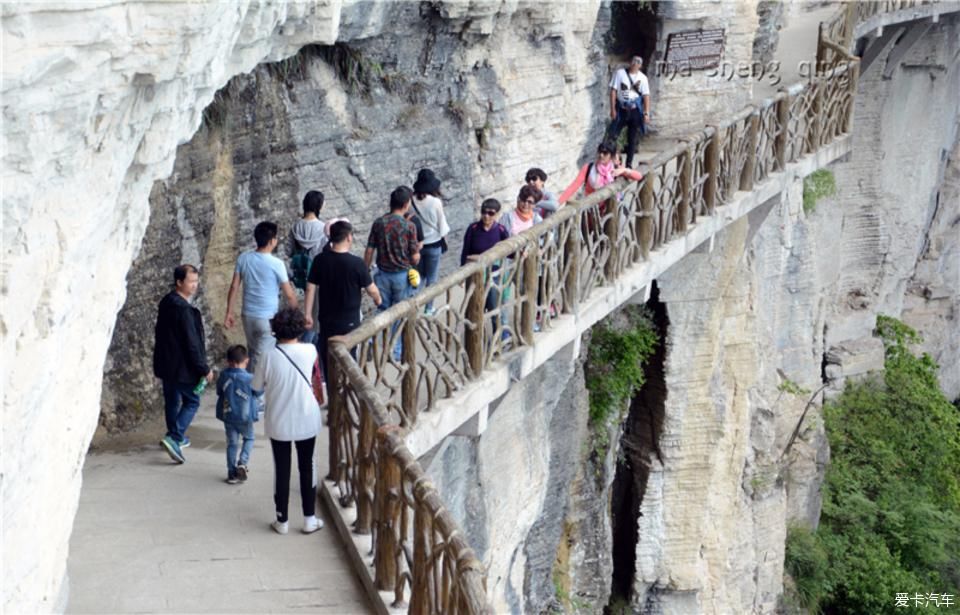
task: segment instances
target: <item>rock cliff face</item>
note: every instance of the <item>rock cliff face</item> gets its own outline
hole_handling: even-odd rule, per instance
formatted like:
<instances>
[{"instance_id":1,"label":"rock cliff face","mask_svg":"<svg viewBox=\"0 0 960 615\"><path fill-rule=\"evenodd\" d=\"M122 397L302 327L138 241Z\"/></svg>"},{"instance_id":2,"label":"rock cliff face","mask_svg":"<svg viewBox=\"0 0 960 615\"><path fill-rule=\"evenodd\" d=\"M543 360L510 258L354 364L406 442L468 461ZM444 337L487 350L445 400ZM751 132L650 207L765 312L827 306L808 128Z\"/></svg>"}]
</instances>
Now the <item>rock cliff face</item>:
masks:
<instances>
[{"instance_id":1,"label":"rock cliff face","mask_svg":"<svg viewBox=\"0 0 960 615\"><path fill-rule=\"evenodd\" d=\"M604 93L597 39L605 30L606 13L595 6L576 5L563 20L544 7L508 11L485 5L481 15L450 5L384 4L376 23L342 25L337 45L307 47L294 57L234 78L217 96L196 136L178 148L172 175L155 186L150 199L151 217L140 253L127 278L127 301L119 315L106 369L102 425L108 429L128 427L143 416L144 390L150 390L151 336L144 329L154 318L157 300L169 289L171 270L181 261L202 264L202 284L198 300L209 326L210 349L219 356L227 341L242 342L242 332L222 329L226 297L237 253L253 247L252 229L261 220L276 220L285 234L299 215L303 194L316 188L327 196L322 218L346 216L356 225L356 248L362 251L372 221L387 210L389 192L398 185L411 185L419 168L430 167L442 180L451 232L449 253L441 260L443 274L459 265L460 238L483 198L494 197L511 207L528 167L541 166L554 178L549 185L559 191L561 178L570 177L581 152L602 128L592 108ZM285 241L279 254L288 254Z\"/></svg>"},{"instance_id":2,"label":"rock cliff face","mask_svg":"<svg viewBox=\"0 0 960 615\"><path fill-rule=\"evenodd\" d=\"M98 418L103 369L128 385L109 388L104 400L123 410L107 415L107 425L129 424L150 407L149 348L153 306L169 285L170 266L185 260L204 265L204 295L199 298L213 343L224 334L211 324L222 317L225 281L237 251L247 245L253 222L267 216L290 222L305 189L319 187L330 195L330 213L381 210L388 188L410 181L417 166L435 164L455 201L454 222L462 228L479 196L499 195L510 203L528 165L568 175L586 143L595 140L601 126L594 113L599 51L592 43L602 11L597 4L576 4L559 13L544 5L491 2L452 3L368 3L331 1L306 3L159 4L150 2L3 6L4 97L3 354L9 362L4 377L4 605L10 611L54 610L65 604L64 574L69 534L80 485L80 468ZM379 76L370 98L354 96L321 60L308 62L302 79L285 90L262 69L238 84L229 103L241 116L207 115L212 126L178 151L200 129L203 112L230 78L294 55L306 44L329 45L355 42L388 76L401 78L405 87L391 93ZM131 289L109 363L105 361L118 311L126 299L126 281ZM148 400L146 406L132 403L131 391ZM145 237L143 256L127 275ZM276 69L298 71L301 67L286 63Z\"/></svg>"}]
</instances>

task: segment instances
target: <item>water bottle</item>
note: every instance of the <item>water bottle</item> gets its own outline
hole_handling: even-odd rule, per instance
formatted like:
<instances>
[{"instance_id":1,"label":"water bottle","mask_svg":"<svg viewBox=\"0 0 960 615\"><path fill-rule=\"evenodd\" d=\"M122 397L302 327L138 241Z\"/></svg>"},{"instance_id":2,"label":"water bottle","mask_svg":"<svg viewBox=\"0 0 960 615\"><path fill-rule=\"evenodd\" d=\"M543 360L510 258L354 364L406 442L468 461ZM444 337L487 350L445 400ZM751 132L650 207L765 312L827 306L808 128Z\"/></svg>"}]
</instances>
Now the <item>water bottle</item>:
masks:
<instances>
[{"instance_id":1,"label":"water bottle","mask_svg":"<svg viewBox=\"0 0 960 615\"><path fill-rule=\"evenodd\" d=\"M203 393L207 385L207 381L206 377L201 377L197 384L193 389L193 393L199 395Z\"/></svg>"}]
</instances>

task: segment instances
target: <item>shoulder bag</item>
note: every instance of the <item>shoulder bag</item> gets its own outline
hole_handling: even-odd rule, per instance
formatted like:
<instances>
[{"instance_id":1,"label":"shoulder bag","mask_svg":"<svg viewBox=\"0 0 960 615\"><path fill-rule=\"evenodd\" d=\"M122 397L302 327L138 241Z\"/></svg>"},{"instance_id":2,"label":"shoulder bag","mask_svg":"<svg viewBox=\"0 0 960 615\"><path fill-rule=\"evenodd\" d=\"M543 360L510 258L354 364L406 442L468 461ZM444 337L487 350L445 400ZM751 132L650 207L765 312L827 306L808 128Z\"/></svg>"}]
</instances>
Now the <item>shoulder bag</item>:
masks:
<instances>
[{"instance_id":1,"label":"shoulder bag","mask_svg":"<svg viewBox=\"0 0 960 615\"><path fill-rule=\"evenodd\" d=\"M325 399L323 391L323 383L322 372L319 366L319 359L314 362L312 377L313 375L312 383L303 372L286 352L277 344L276 349L282 353L302 377L306 384L310 387L315 398L320 405L325 404Z\"/></svg>"}]
</instances>

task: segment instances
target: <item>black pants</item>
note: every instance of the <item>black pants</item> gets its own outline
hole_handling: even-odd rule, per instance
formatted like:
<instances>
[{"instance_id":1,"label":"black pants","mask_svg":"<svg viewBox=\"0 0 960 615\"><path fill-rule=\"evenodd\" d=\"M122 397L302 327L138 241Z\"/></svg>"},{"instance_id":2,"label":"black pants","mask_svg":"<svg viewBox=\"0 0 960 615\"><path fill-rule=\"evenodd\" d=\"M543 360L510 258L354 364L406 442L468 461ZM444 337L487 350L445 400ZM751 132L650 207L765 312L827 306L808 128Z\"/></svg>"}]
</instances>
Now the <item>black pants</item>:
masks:
<instances>
[{"instance_id":1,"label":"black pants","mask_svg":"<svg viewBox=\"0 0 960 615\"><path fill-rule=\"evenodd\" d=\"M344 335L352 331L359 325L358 321L347 322L341 321L324 321L319 324L320 331L317 340L317 349L323 371L324 381L327 385L329 391L332 386L330 382L328 370L328 343L330 338L335 336Z\"/></svg>"},{"instance_id":2,"label":"black pants","mask_svg":"<svg viewBox=\"0 0 960 615\"><path fill-rule=\"evenodd\" d=\"M607 139L616 142L623 128L627 126L628 132L627 155L625 163L627 167L632 167L633 158L636 151L638 136L645 133L643 110L633 107L627 107L621 106L618 102L617 109L617 116L609 126L607 135Z\"/></svg>"},{"instance_id":3,"label":"black pants","mask_svg":"<svg viewBox=\"0 0 960 615\"><path fill-rule=\"evenodd\" d=\"M291 442L271 439L271 446L274 460L275 472L275 478L274 497L276 509L277 520L281 522L288 522L288 512L289 488L291 470ZM313 460L316 438L312 437L306 440L295 441L302 508L304 517L315 515L316 489Z\"/></svg>"}]
</instances>

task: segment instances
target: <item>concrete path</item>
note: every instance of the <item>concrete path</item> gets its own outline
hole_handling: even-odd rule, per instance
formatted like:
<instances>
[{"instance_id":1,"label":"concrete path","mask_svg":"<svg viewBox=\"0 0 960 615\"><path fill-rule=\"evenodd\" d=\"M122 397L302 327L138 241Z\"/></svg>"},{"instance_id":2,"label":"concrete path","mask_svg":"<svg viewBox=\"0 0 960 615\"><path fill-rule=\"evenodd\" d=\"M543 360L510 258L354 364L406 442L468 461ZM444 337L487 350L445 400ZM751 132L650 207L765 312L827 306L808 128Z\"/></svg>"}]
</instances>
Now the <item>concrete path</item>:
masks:
<instances>
[{"instance_id":1,"label":"concrete path","mask_svg":"<svg viewBox=\"0 0 960 615\"><path fill-rule=\"evenodd\" d=\"M273 518L273 464L268 441L263 437L262 422L257 424L257 440L251 460L249 481L238 485L226 485L225 448L222 424L214 418L215 395L209 391L189 433L193 445L185 450L186 464L175 465L157 444L163 431L162 421L155 420L108 451L91 453L86 460L79 509L73 528L68 566L70 589L68 613L203 613L226 612L351 614L372 612L338 535L318 502L318 515L325 516L327 527L311 535L300 534L302 519L296 476L291 480L290 533L281 537L268 527ZM326 461L326 431L317 457Z\"/></svg>"}]
</instances>

